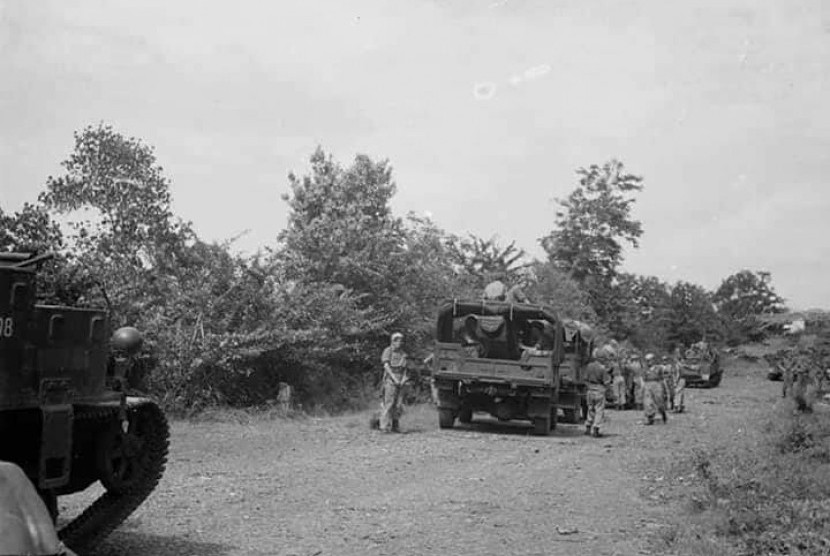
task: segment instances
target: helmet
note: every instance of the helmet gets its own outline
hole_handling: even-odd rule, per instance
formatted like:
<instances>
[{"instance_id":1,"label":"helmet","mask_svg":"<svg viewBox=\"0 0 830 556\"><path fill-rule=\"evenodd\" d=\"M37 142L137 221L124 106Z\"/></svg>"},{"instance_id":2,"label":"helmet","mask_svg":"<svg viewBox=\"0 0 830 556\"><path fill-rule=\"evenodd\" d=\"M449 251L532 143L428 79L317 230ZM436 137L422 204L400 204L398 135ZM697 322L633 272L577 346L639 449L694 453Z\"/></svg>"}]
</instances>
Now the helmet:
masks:
<instances>
[{"instance_id":1,"label":"helmet","mask_svg":"<svg viewBox=\"0 0 830 556\"><path fill-rule=\"evenodd\" d=\"M120 328L114 332L111 340L111 344L114 349L128 353L135 353L140 349L143 343L143 339L141 334L136 328L127 326Z\"/></svg>"},{"instance_id":2,"label":"helmet","mask_svg":"<svg viewBox=\"0 0 830 556\"><path fill-rule=\"evenodd\" d=\"M653 360L654 360L655 356L653 353L647 353L644 358L645 360L645 361L649 362Z\"/></svg>"}]
</instances>

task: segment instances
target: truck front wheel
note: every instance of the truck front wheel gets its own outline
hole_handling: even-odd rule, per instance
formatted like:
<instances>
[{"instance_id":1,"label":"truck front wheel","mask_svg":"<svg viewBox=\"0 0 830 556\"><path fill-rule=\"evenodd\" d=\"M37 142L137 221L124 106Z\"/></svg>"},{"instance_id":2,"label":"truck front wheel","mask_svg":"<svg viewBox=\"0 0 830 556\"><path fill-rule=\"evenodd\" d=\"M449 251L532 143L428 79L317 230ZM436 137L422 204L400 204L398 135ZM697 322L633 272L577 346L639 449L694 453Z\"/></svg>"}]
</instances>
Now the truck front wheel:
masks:
<instances>
[{"instance_id":1,"label":"truck front wheel","mask_svg":"<svg viewBox=\"0 0 830 556\"><path fill-rule=\"evenodd\" d=\"M448 429L454 427L455 415L453 409L445 409L443 408L438 410L439 414L439 427L442 429Z\"/></svg>"}]
</instances>

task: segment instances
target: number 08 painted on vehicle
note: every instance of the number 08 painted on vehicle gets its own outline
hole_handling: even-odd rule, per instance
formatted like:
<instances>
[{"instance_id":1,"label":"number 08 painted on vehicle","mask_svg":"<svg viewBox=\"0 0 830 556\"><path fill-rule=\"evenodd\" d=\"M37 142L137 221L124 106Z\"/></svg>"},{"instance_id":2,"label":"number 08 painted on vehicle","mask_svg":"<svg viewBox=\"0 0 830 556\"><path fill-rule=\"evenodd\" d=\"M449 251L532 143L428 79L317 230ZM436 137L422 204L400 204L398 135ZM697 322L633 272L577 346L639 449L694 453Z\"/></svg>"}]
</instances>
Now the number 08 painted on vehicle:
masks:
<instances>
[{"instance_id":1,"label":"number 08 painted on vehicle","mask_svg":"<svg viewBox=\"0 0 830 556\"><path fill-rule=\"evenodd\" d=\"M11 317L4 317L0 316L0 338L9 338L13 336L14 332L14 319Z\"/></svg>"}]
</instances>

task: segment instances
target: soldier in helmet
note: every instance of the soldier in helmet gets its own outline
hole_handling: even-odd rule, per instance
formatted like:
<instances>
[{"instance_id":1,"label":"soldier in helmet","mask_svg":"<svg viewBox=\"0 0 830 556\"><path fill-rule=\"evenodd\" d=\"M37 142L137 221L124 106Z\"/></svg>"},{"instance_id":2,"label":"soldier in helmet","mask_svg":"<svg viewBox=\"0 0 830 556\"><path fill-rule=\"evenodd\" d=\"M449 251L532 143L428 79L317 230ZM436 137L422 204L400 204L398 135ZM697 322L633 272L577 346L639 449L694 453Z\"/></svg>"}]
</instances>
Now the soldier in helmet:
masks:
<instances>
[{"instance_id":1,"label":"soldier in helmet","mask_svg":"<svg viewBox=\"0 0 830 556\"><path fill-rule=\"evenodd\" d=\"M656 364L655 355L649 352L645 357L645 367L643 372L644 392L644 406L645 424L650 425L654 423L655 415L659 412L664 423L667 421L666 406L666 395L664 379L664 366Z\"/></svg>"},{"instance_id":2,"label":"soldier in helmet","mask_svg":"<svg viewBox=\"0 0 830 556\"><path fill-rule=\"evenodd\" d=\"M381 358L384 371L383 376L383 398L379 425L382 432L399 432L399 421L403 408L404 387L408 379L407 374L407 353L402 349L403 335L399 332L392 333L390 346L384 349Z\"/></svg>"},{"instance_id":3,"label":"soldier in helmet","mask_svg":"<svg viewBox=\"0 0 830 556\"><path fill-rule=\"evenodd\" d=\"M587 365L585 372L585 378L587 385L587 417L585 423L586 429L584 434L596 437L601 437L600 426L604 420L605 400L606 390L610 380L607 363L611 357L610 352L602 348L595 353L594 360Z\"/></svg>"}]
</instances>

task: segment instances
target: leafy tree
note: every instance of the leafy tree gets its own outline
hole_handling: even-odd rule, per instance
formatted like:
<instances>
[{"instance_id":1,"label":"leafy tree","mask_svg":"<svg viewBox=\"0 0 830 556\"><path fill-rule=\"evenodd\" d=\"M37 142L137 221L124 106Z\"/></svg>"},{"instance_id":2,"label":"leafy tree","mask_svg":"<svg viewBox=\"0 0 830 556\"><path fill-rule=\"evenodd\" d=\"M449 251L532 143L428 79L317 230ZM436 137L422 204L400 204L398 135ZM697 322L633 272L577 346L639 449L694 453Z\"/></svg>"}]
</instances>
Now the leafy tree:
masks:
<instances>
[{"instance_id":1,"label":"leafy tree","mask_svg":"<svg viewBox=\"0 0 830 556\"><path fill-rule=\"evenodd\" d=\"M760 314L779 313L785 311L784 300L775 291L771 283L771 273L763 271L752 271L744 269L724 279L714 294L713 299L719 313L723 319L729 334L729 343L737 343L758 337L761 333L762 328L756 319Z\"/></svg>"},{"instance_id":2,"label":"leafy tree","mask_svg":"<svg viewBox=\"0 0 830 556\"><path fill-rule=\"evenodd\" d=\"M732 319L743 320L751 316L769 313L779 313L785 311L784 301L775 291L771 283L771 273L763 271L756 271L742 270L723 280L719 287L715 292L713 298L719 312Z\"/></svg>"},{"instance_id":3,"label":"leafy tree","mask_svg":"<svg viewBox=\"0 0 830 556\"><path fill-rule=\"evenodd\" d=\"M567 198L558 200L561 209L556 213L555 230L539 240L550 259L580 283L591 277L599 278L606 282L614 276L622 260L622 241L627 242L636 247L643 232L641 223L631 217L631 209L635 199L630 195L642 189L642 178L625 172L623 164L615 159L600 166L595 165L577 170L579 185Z\"/></svg>"},{"instance_id":4,"label":"leafy tree","mask_svg":"<svg viewBox=\"0 0 830 556\"><path fill-rule=\"evenodd\" d=\"M682 345L687 346L698 341L705 339L709 341L721 339L722 335L721 323L714 306L711 294L699 285L681 281L671 287L670 300L669 327L668 341L673 345Z\"/></svg>"},{"instance_id":5,"label":"leafy tree","mask_svg":"<svg viewBox=\"0 0 830 556\"><path fill-rule=\"evenodd\" d=\"M449 243L449 247L453 264L460 273L476 278L479 287L483 287L488 282L495 279L510 280L520 269L526 267L521 262L526 256L526 252L516 246L515 240L505 246L500 246L496 238L484 239L470 234L464 238L452 236Z\"/></svg>"},{"instance_id":6,"label":"leafy tree","mask_svg":"<svg viewBox=\"0 0 830 556\"><path fill-rule=\"evenodd\" d=\"M395 191L391 168L387 161L374 162L366 155L357 155L352 166L344 169L319 147L311 156L311 174L300 178L291 173L289 177L291 192L282 197L289 204L288 226L278 235L282 246L279 257L284 263L289 278L309 282L321 282L338 284L365 295L368 303L388 298L400 277L394 274L401 269L398 261L402 252L403 237L401 221L392 216L389 202Z\"/></svg>"},{"instance_id":7,"label":"leafy tree","mask_svg":"<svg viewBox=\"0 0 830 556\"><path fill-rule=\"evenodd\" d=\"M614 289L621 309L619 313L619 326L614 330L619 337L628 338L636 346L645 349L667 349L671 307L671 295L669 286L657 277L622 273L617 276Z\"/></svg>"},{"instance_id":8,"label":"leafy tree","mask_svg":"<svg viewBox=\"0 0 830 556\"><path fill-rule=\"evenodd\" d=\"M597 319L596 314L591 306L587 295L580 287L578 283L560 270L551 262L537 262L532 265L533 273L536 279L526 292L532 300L552 306L561 317L575 319L589 323L596 324Z\"/></svg>"},{"instance_id":9,"label":"leafy tree","mask_svg":"<svg viewBox=\"0 0 830 556\"><path fill-rule=\"evenodd\" d=\"M41 253L61 250L63 243L63 236L59 225L51 219L50 213L42 206L25 203L21 210L12 214L5 214L0 206L0 251L12 251Z\"/></svg>"},{"instance_id":10,"label":"leafy tree","mask_svg":"<svg viewBox=\"0 0 830 556\"><path fill-rule=\"evenodd\" d=\"M76 301L92 303L106 302L118 317L135 318L143 305L150 302L147 296L164 299L171 293L159 289L160 285L172 283L181 258L195 238L190 226L175 217L170 206L169 184L156 160L153 148L134 138L126 138L109 126L100 125L96 127L90 126L75 134L75 147L69 158L62 163L66 173L56 177L50 176L40 200L46 208L67 215L74 230L70 251L79 283L96 284ZM155 290L147 287L147 283L155 285Z\"/></svg>"}]
</instances>

